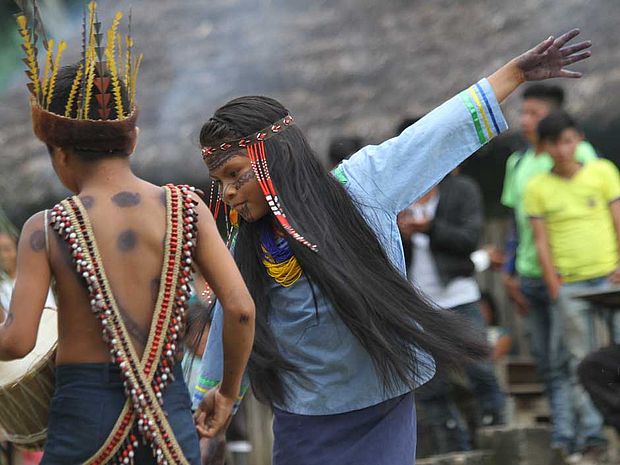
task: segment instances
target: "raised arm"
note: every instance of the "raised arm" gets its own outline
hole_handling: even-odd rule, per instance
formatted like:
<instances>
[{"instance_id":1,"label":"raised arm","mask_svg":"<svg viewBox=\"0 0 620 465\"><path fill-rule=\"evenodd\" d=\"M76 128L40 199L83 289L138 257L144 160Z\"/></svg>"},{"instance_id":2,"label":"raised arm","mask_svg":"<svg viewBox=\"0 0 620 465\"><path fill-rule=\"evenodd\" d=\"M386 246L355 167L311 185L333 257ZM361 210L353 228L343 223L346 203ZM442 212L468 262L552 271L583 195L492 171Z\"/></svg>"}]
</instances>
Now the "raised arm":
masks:
<instances>
[{"instance_id":1,"label":"raised arm","mask_svg":"<svg viewBox=\"0 0 620 465\"><path fill-rule=\"evenodd\" d=\"M592 54L588 51L583 51L591 46L591 41L584 41L567 47L563 47L580 33L579 29L574 29L556 38L551 36L530 50L515 58L487 78L497 98L500 103L522 84L527 81L536 81L559 77L564 78L579 78L583 75L578 72L564 69L569 65L587 58Z\"/></svg>"},{"instance_id":2,"label":"raised arm","mask_svg":"<svg viewBox=\"0 0 620 465\"><path fill-rule=\"evenodd\" d=\"M223 377L213 397L214 405L210 415L203 418L199 424L202 434L214 435L226 425L240 391L242 377L251 352L254 336L255 309L254 304L232 257L220 236L211 213L202 201L198 199L198 240L196 252L196 262L200 271L216 294L223 310Z\"/></svg>"},{"instance_id":3,"label":"raised arm","mask_svg":"<svg viewBox=\"0 0 620 465\"><path fill-rule=\"evenodd\" d=\"M40 212L30 218L25 224L20 237L18 248L16 280L8 313L0 316L3 320L0 326L0 360L10 360L22 358L32 351L35 345L40 321L50 284L51 274L46 247L45 233L44 214Z\"/></svg>"},{"instance_id":4,"label":"raised arm","mask_svg":"<svg viewBox=\"0 0 620 465\"><path fill-rule=\"evenodd\" d=\"M348 184L348 189L362 204L375 206L396 214L412 203L442 179L455 167L494 137L508 127L498 104L524 82L559 77L578 78L581 73L565 70L564 66L587 58L591 53L583 50L591 46L589 41L567 47L563 46L578 34L579 30L573 30L555 39L551 37L503 66L487 79L483 79L435 109L399 135L377 146L367 146L336 168L336 175Z\"/></svg>"}]
</instances>

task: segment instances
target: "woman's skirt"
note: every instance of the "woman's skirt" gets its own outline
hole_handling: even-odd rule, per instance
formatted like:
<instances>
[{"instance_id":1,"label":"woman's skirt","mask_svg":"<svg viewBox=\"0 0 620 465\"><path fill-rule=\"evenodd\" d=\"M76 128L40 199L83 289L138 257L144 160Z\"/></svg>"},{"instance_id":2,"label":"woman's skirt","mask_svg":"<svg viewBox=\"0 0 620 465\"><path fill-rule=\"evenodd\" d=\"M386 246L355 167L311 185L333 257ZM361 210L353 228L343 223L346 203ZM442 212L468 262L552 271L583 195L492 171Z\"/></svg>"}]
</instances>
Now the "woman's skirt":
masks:
<instances>
[{"instance_id":1,"label":"woman's skirt","mask_svg":"<svg viewBox=\"0 0 620 465\"><path fill-rule=\"evenodd\" d=\"M416 438L416 418L413 392L364 409L333 415L310 416L293 414L274 408L274 434L273 465L411 465L415 464Z\"/></svg>"}]
</instances>

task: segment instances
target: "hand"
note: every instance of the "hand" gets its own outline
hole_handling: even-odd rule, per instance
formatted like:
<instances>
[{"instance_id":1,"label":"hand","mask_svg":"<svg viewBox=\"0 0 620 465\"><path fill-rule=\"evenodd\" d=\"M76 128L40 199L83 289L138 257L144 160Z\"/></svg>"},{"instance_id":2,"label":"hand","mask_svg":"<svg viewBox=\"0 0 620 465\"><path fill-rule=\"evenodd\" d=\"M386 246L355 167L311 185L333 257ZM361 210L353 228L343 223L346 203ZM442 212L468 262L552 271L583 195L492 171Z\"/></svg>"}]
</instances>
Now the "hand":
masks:
<instances>
[{"instance_id":1,"label":"hand","mask_svg":"<svg viewBox=\"0 0 620 465\"><path fill-rule=\"evenodd\" d=\"M490 260L491 264L491 268L495 271L500 271L505 263L505 256L503 252L499 249L493 245L486 245L482 248L488 253Z\"/></svg>"},{"instance_id":2,"label":"hand","mask_svg":"<svg viewBox=\"0 0 620 465\"><path fill-rule=\"evenodd\" d=\"M550 299L553 303L558 299L560 290L562 283L560 278L556 274L551 278L546 280L547 287Z\"/></svg>"},{"instance_id":3,"label":"hand","mask_svg":"<svg viewBox=\"0 0 620 465\"><path fill-rule=\"evenodd\" d=\"M515 59L514 61L521 73L524 81L537 81L556 77L571 78L580 78L583 74L581 73L564 69L565 66L581 61L591 56L591 51L582 52L593 44L589 41L585 41L565 48L564 45L575 37L581 32L578 28L567 32L556 39L552 36L547 39Z\"/></svg>"},{"instance_id":4,"label":"hand","mask_svg":"<svg viewBox=\"0 0 620 465\"><path fill-rule=\"evenodd\" d=\"M609 281L613 284L620 284L620 268L617 268L608 278Z\"/></svg>"},{"instance_id":5,"label":"hand","mask_svg":"<svg viewBox=\"0 0 620 465\"><path fill-rule=\"evenodd\" d=\"M227 397L221 394L218 387L210 390L205 396L201 402L198 410L195 415L195 422L198 433L201 438L214 438L220 433L226 430L232 419L232 409L236 399Z\"/></svg>"},{"instance_id":6,"label":"hand","mask_svg":"<svg viewBox=\"0 0 620 465\"><path fill-rule=\"evenodd\" d=\"M420 220L415 218L411 215L404 215L400 214L398 218L398 225L402 235L406 238L410 238L412 234L417 233L424 233L429 231L431 225L431 221L426 218Z\"/></svg>"},{"instance_id":7,"label":"hand","mask_svg":"<svg viewBox=\"0 0 620 465\"><path fill-rule=\"evenodd\" d=\"M408 221L413 217L410 210L404 210L398 214L397 219L397 224L399 228L403 240L409 240L414 232L412 228L408 226Z\"/></svg>"},{"instance_id":8,"label":"hand","mask_svg":"<svg viewBox=\"0 0 620 465\"><path fill-rule=\"evenodd\" d=\"M529 304L526 298L521 291L519 282L517 278L511 275L503 274L502 279L504 285L507 293L510 299L514 302L517 307L517 313L522 316L526 316L529 312Z\"/></svg>"}]
</instances>

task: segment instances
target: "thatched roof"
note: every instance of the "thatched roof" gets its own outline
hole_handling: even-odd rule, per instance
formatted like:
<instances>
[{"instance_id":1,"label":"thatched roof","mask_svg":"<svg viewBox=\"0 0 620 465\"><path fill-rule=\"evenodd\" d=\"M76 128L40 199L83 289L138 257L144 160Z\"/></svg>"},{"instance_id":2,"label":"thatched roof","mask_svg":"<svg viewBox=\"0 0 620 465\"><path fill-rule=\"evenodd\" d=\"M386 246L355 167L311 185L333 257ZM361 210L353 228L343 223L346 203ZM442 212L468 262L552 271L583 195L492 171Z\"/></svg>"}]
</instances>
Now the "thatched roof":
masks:
<instances>
[{"instance_id":1,"label":"thatched roof","mask_svg":"<svg viewBox=\"0 0 620 465\"><path fill-rule=\"evenodd\" d=\"M134 34L138 46L144 53L139 96L142 113L140 142L133 161L139 173L157 182L176 181L202 184L207 174L201 163L196 140L199 127L218 105L241 94L268 94L281 100L296 116L320 155L324 152L331 137L355 133L374 143L392 135L399 121L406 116L424 113L472 82L489 73L511 57L550 35L577 26L595 42L594 57L578 68L587 73L587 78L563 84L569 93L569 108L601 132L613 126L620 99L620 31L617 26L620 9L618 0L532 0L517 2L506 0L436 0L429 2L410 0L165 0L99 1L101 12L133 6ZM10 90L0 97L0 132L0 203L15 221L22 221L30 212L67 194L53 175L45 148L31 134L23 74L19 74ZM514 98L507 103L513 114L518 102ZM72 21L72 30L79 23L77 12Z\"/></svg>"}]
</instances>

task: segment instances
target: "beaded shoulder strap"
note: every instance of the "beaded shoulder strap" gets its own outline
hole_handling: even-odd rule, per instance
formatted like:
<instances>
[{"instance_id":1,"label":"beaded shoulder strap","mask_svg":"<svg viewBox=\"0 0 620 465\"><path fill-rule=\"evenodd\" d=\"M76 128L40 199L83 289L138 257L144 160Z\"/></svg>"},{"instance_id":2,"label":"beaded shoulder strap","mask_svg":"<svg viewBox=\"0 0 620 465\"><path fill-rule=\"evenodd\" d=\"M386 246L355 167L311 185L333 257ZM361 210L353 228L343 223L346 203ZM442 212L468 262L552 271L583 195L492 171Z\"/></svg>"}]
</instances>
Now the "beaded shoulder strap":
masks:
<instances>
[{"instance_id":1,"label":"beaded shoulder strap","mask_svg":"<svg viewBox=\"0 0 620 465\"><path fill-rule=\"evenodd\" d=\"M109 346L112 362L120 367L123 375L127 401L110 435L93 457L87 461L86 465L115 464L134 464L134 450L138 445L138 435L150 445L158 464L188 464L170 426L163 408L163 393L167 385L175 379L172 371L177 342L182 333L189 292L192 268L192 259L197 231L194 224L196 220L195 203L190 194L194 189L188 186L166 185L167 227L160 288L147 343L142 358L138 357L133 346L107 279L101 257L87 212L78 197L72 197L63 201L52 210L50 224L71 247L74 263L78 272L85 281L91 298L91 309L102 325L103 337Z\"/></svg>"}]
</instances>

